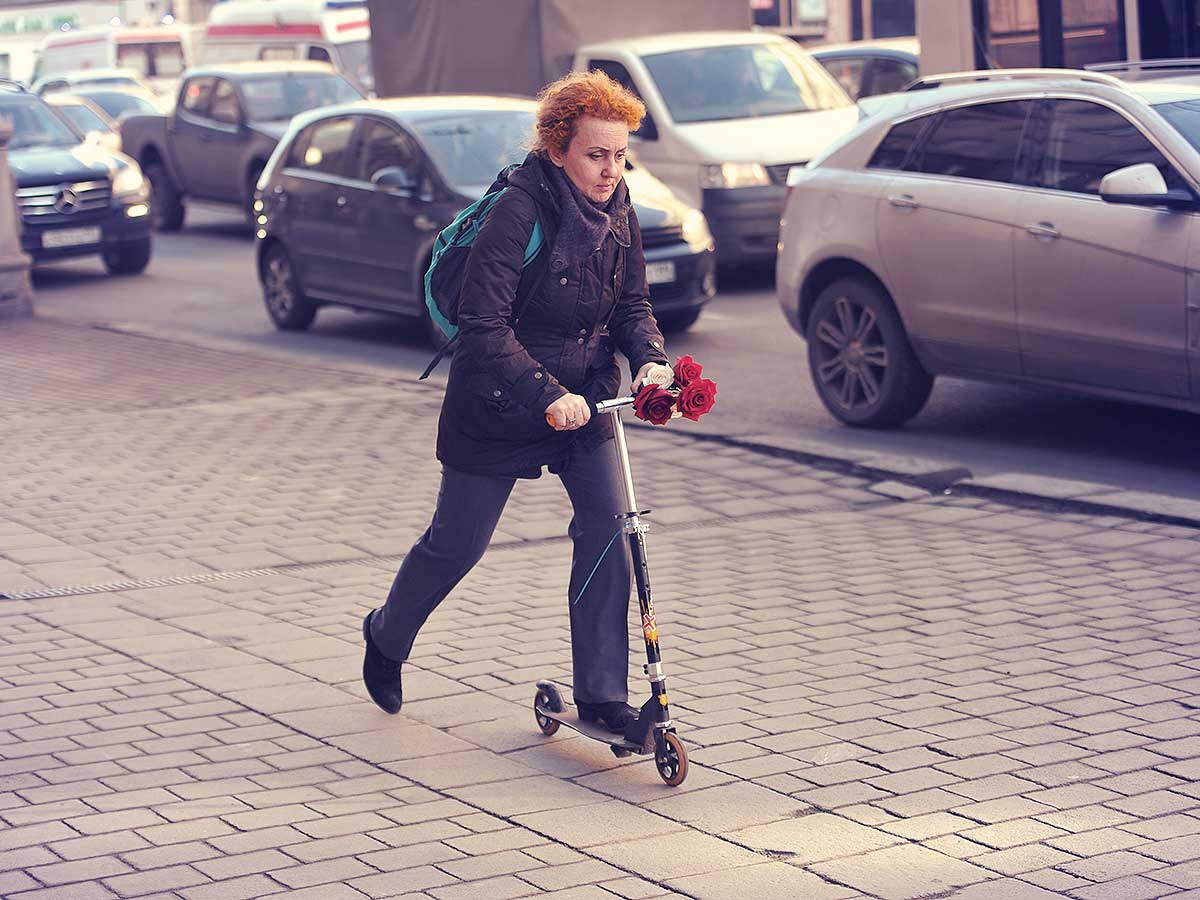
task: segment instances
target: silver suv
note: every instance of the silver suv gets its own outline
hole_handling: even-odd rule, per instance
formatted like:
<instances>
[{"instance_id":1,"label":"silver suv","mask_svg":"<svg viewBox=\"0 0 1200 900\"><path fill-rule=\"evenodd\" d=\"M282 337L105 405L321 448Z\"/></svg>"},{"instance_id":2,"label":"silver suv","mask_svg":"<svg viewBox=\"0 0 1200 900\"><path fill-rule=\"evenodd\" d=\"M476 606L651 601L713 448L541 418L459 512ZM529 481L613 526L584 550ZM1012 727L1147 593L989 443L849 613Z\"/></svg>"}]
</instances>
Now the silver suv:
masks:
<instances>
[{"instance_id":1,"label":"silver suv","mask_svg":"<svg viewBox=\"0 0 1200 900\"><path fill-rule=\"evenodd\" d=\"M939 374L1064 388L1200 412L1200 86L1152 80L1128 84L1102 73L1028 70L962 74L921 80L904 93L876 99L873 113L808 167L791 173L777 268L777 294L788 321L807 341L811 376L825 405L841 422L864 427L894 427L918 414Z\"/></svg>"}]
</instances>

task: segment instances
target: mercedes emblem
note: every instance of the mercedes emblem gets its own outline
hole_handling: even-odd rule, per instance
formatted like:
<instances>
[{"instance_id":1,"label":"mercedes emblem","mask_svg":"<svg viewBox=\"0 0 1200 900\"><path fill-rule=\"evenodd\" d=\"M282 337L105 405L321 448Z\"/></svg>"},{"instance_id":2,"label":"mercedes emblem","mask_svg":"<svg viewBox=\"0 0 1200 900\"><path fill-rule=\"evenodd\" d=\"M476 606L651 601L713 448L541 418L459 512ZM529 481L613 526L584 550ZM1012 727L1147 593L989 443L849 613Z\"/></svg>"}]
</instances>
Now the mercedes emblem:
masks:
<instances>
[{"instance_id":1,"label":"mercedes emblem","mask_svg":"<svg viewBox=\"0 0 1200 900\"><path fill-rule=\"evenodd\" d=\"M54 207L59 213L66 214L71 214L78 210L80 201L78 195L71 189L67 187L59 188L54 201Z\"/></svg>"}]
</instances>

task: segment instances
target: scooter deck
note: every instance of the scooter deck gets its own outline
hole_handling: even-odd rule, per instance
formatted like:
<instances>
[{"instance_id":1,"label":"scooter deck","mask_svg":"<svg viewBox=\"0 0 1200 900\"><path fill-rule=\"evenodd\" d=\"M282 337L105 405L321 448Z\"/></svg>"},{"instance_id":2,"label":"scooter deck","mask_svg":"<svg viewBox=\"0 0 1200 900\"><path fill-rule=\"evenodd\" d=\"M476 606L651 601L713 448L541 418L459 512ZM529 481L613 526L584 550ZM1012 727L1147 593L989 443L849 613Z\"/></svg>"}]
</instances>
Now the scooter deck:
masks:
<instances>
[{"instance_id":1,"label":"scooter deck","mask_svg":"<svg viewBox=\"0 0 1200 900\"><path fill-rule=\"evenodd\" d=\"M644 752L642 747L627 740L621 735L612 733L602 722L586 722L579 718L575 707L564 704L564 710L556 713L547 707L539 705L538 710L544 717L558 722L594 740L607 744L616 749L640 754Z\"/></svg>"}]
</instances>

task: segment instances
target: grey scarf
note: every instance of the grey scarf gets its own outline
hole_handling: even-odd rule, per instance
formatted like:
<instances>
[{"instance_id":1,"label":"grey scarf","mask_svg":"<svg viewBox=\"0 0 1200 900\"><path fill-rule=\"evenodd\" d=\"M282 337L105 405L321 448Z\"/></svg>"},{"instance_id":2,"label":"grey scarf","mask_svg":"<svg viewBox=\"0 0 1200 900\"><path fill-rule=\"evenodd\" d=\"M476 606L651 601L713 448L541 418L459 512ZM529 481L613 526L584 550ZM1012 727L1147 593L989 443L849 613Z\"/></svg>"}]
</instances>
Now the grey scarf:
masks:
<instances>
[{"instance_id":1,"label":"grey scarf","mask_svg":"<svg viewBox=\"0 0 1200 900\"><path fill-rule=\"evenodd\" d=\"M552 171L549 180L561 212L561 219L552 257L552 267L556 272L584 262L597 250L602 247L608 232L614 227L613 214L620 212L613 208L615 196L602 205L593 202L574 184L562 168L547 159L545 166Z\"/></svg>"}]
</instances>

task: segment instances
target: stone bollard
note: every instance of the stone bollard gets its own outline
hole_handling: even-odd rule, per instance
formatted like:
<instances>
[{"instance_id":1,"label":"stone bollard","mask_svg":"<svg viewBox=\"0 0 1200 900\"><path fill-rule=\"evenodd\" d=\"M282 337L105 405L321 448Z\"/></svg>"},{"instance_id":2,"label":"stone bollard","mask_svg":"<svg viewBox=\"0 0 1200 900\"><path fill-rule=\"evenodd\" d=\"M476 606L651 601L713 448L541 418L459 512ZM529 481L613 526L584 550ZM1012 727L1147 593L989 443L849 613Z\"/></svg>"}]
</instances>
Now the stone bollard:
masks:
<instances>
[{"instance_id":1,"label":"stone bollard","mask_svg":"<svg viewBox=\"0 0 1200 900\"><path fill-rule=\"evenodd\" d=\"M33 315L33 308L30 275L31 258L21 251L19 238L21 223L15 195L15 184L8 166L7 146L11 131L11 125L0 117L0 321Z\"/></svg>"}]
</instances>

